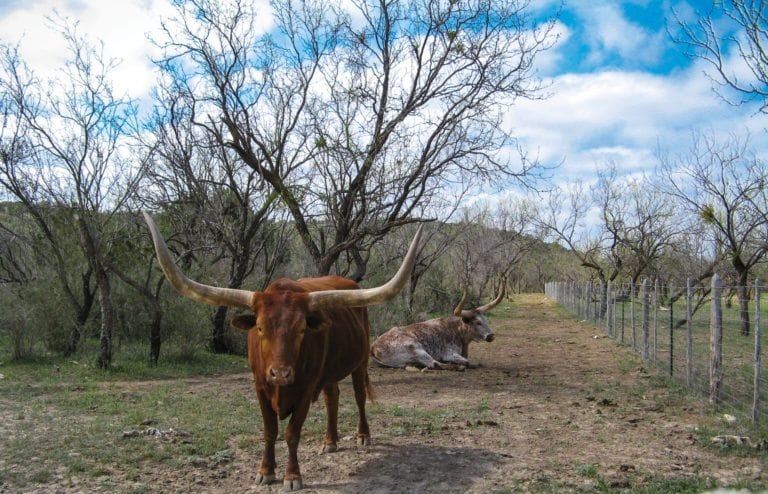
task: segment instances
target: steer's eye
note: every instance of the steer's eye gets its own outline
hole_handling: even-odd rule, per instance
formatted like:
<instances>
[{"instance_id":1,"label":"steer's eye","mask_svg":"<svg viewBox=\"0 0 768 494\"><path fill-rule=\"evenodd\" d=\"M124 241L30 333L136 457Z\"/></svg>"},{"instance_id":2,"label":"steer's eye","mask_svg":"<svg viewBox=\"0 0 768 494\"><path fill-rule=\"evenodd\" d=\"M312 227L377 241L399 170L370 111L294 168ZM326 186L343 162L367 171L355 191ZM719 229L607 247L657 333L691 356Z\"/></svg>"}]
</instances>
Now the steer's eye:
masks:
<instances>
[{"instance_id":1,"label":"steer's eye","mask_svg":"<svg viewBox=\"0 0 768 494\"><path fill-rule=\"evenodd\" d=\"M322 328L323 319L315 314L309 314L306 318L306 327L305 332L311 332L316 331Z\"/></svg>"}]
</instances>

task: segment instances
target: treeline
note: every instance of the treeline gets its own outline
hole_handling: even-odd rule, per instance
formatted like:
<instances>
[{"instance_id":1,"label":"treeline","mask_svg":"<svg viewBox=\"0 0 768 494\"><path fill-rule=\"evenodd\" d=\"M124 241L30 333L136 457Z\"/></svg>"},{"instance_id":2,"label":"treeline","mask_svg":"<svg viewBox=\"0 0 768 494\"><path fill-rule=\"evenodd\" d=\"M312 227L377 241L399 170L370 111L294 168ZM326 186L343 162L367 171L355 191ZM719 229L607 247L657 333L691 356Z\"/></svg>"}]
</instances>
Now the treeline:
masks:
<instances>
[{"instance_id":1,"label":"treeline","mask_svg":"<svg viewBox=\"0 0 768 494\"><path fill-rule=\"evenodd\" d=\"M224 307L212 308L184 299L171 288L158 267L148 231L139 214L125 211L100 220L106 226L100 233L106 248L101 250L100 259L109 278L109 304L114 314L106 316L93 270L80 244L82 237L75 227L79 210L39 205L33 213L19 203L0 204L0 221L5 229L1 260L3 281L0 287L0 338L8 344L10 358L24 358L47 352L70 356L81 352L102 359L105 344L112 356L123 342L145 345L148 361L156 363L163 355L162 350L171 344L175 354L192 354L202 348L218 352L244 352L242 337L229 327L230 310ZM555 276L550 261L561 248L536 241L532 237L483 225L482 214L468 222L427 224L424 242L409 287L394 302L371 309L373 332L380 333L394 325L452 311L466 285L476 303L491 295L502 281L515 291L541 291L544 282ZM153 213L182 269L194 279L219 286L263 289L270 280L280 277L295 278L311 274L311 260L304 251L295 229L289 222L264 221L259 230L258 248L247 253L247 260L232 258L227 223L217 218L212 224L207 217L178 205ZM402 227L380 241L366 253L368 274L359 282L365 287L385 282L397 269L414 229ZM355 270L355 262L345 257L338 264L338 274L349 275ZM111 319L109 333L104 333L104 317ZM35 223L42 220L47 227L46 232ZM234 267L246 264L243 275ZM238 273L237 284L232 281L233 273Z\"/></svg>"},{"instance_id":2,"label":"treeline","mask_svg":"<svg viewBox=\"0 0 768 494\"><path fill-rule=\"evenodd\" d=\"M70 58L51 79L44 79L23 59L19 46L0 42L0 201L0 336L17 359L43 350L69 355L86 350L105 369L122 341L146 341L149 362L157 362L166 343L191 351L202 346L217 352L241 351L238 337L228 329L228 309L200 307L171 292L156 265L140 210L153 213L181 268L195 279L224 287L260 289L273 278L339 274L374 285L392 275L417 224L427 222L427 234L408 288L396 302L372 309L374 332L451 309L466 286L475 302L495 292L495 283L508 282L510 291L540 291L551 280L636 281L644 276L681 287L688 277L700 282L717 270L741 288L765 271L768 223L767 168L744 136L720 137L694 132L690 151L674 157L660 152L657 171L651 176L624 176L617 171L632 163L604 163L596 183L572 181L559 189L546 181L553 170L521 148L504 123L507 108L520 98L543 98L534 61L556 41L556 18L531 14L528 2L393 2L348 5L358 13L332 8L326 2L272 3L272 33L259 28L264 20L249 1L231 0L224 2L177 2L156 39L156 85L140 101L118 93L111 78L117 62L104 56L101 46L78 33L76 23L57 20ZM742 332L749 333L748 296L739 293L743 313ZM503 193L485 204L478 199L489 191Z\"/></svg>"}]
</instances>

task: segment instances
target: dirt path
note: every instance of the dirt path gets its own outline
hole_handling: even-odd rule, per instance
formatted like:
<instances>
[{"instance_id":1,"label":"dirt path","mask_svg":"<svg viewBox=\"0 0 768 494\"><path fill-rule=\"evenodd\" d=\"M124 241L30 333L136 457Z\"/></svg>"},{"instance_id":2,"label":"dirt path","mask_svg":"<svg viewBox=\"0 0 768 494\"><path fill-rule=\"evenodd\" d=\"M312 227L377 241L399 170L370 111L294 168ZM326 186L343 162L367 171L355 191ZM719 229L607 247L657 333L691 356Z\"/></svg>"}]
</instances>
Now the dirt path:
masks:
<instances>
[{"instance_id":1,"label":"dirt path","mask_svg":"<svg viewBox=\"0 0 768 494\"><path fill-rule=\"evenodd\" d=\"M413 372L372 367L371 377L378 397L376 405L370 407L374 444L364 449L347 437L337 453L320 455L321 434L305 434L300 447L300 460L307 493L361 492L376 493L405 492L587 492L597 484L619 490L665 479L680 479L691 476L716 479L719 485L731 485L740 480L764 486L762 461L753 457L726 456L696 443L695 426L703 421L702 404L664 386L657 374L643 369L640 361L587 325L563 319L544 296L516 296L516 308L506 311L505 318L492 321L497 337L493 343L477 343L470 347L470 359L482 367L461 372ZM258 466L258 451L238 451L222 477L199 480L208 492L280 492L282 485L252 486ZM350 416L345 431L343 417L341 434L353 435L354 414L350 405L351 385L344 381L341 392ZM187 475L180 472L171 484L179 491L195 490ZM278 473L285 463L285 450L281 443L278 449ZM313 407L315 422L322 422L320 402ZM168 481L168 472L157 472L160 480ZM247 386L242 380L233 385Z\"/></svg>"},{"instance_id":2,"label":"dirt path","mask_svg":"<svg viewBox=\"0 0 768 494\"><path fill-rule=\"evenodd\" d=\"M715 479L720 486L745 481L751 485L768 486L763 476L763 459L744 455L725 455L697 443L696 425L717 419L702 414L703 404L667 387L657 373L644 370L640 361L587 325L564 319L543 295L515 296L515 309L498 311L491 321L497 336L493 343L474 343L470 348L470 359L481 367L461 372L413 372L372 367L371 378L377 393L377 404L369 406L373 444L365 448L356 446L352 438L356 416L351 401L351 383L343 381L340 434L345 437L336 453L320 455L324 414L321 400L313 406L298 453L307 493L421 493L562 492L619 491L672 479ZM267 486L254 486L262 444L257 432L246 447L238 447L244 441L232 438L233 459L214 468L184 468L169 470L155 463L141 467L141 492L281 492L282 482ZM195 380L195 386L216 387L223 399L235 393L253 393L248 375ZM285 466L285 447L281 440L277 448L278 477ZM260 428L260 417L254 417L255 430Z\"/></svg>"}]
</instances>

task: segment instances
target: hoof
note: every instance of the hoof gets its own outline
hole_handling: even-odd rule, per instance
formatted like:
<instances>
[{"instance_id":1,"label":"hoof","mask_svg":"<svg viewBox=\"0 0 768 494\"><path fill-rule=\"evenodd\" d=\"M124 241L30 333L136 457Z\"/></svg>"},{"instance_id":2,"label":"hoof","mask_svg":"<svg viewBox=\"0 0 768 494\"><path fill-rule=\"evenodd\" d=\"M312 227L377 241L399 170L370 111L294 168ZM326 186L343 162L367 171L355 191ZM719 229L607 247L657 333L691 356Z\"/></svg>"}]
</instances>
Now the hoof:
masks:
<instances>
[{"instance_id":1,"label":"hoof","mask_svg":"<svg viewBox=\"0 0 768 494\"><path fill-rule=\"evenodd\" d=\"M301 477L292 480L286 479L284 480L283 489L284 492L290 492L297 491L303 489L303 485L302 478Z\"/></svg>"},{"instance_id":2,"label":"hoof","mask_svg":"<svg viewBox=\"0 0 768 494\"><path fill-rule=\"evenodd\" d=\"M336 452L338 448L336 443L330 443L328 444L324 444L323 448L322 449L321 454L328 453Z\"/></svg>"},{"instance_id":3,"label":"hoof","mask_svg":"<svg viewBox=\"0 0 768 494\"><path fill-rule=\"evenodd\" d=\"M357 444L363 446L367 446L371 444L371 439L369 435L366 435L362 434L357 436Z\"/></svg>"},{"instance_id":4,"label":"hoof","mask_svg":"<svg viewBox=\"0 0 768 494\"><path fill-rule=\"evenodd\" d=\"M275 476L274 474L270 474L266 475L259 473L256 478L256 483L259 485L267 485L275 481Z\"/></svg>"}]
</instances>

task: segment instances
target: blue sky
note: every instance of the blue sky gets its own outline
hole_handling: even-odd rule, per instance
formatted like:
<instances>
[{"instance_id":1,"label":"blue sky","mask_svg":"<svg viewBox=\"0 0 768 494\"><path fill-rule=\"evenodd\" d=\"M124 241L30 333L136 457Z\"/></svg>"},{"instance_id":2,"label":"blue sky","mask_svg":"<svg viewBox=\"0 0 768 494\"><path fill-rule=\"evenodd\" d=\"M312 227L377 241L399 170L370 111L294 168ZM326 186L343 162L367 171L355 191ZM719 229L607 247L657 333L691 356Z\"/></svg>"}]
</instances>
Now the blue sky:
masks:
<instances>
[{"instance_id":1,"label":"blue sky","mask_svg":"<svg viewBox=\"0 0 768 494\"><path fill-rule=\"evenodd\" d=\"M561 23L568 31L567 38L558 47L566 63L557 68L559 72L584 73L607 69L636 70L657 74L667 74L685 67L690 63L667 34L667 21L672 8L669 2L656 0L652 1L571 1L566 4L561 17ZM682 10L689 10L681 5Z\"/></svg>"},{"instance_id":2,"label":"blue sky","mask_svg":"<svg viewBox=\"0 0 768 494\"><path fill-rule=\"evenodd\" d=\"M565 0L557 29L561 40L538 60L539 74L549 86L549 97L543 101L519 101L507 117L506 122L523 145L547 163L562 163L554 175L555 181L592 180L598 167L612 161L626 174L650 173L656 165L658 148L681 153L689 148L693 131L711 132L718 135L750 133L754 146L762 145L768 123L764 115L755 114L756 107L728 105L713 93L702 64L685 57L667 33L667 27L676 28L671 9L690 19L697 9L708 11L713 3L703 0ZM171 11L165 0L23 0L0 0L0 38L12 44L22 39L22 55L41 76L51 75L63 60L61 37L44 19L56 9L63 15L80 20L80 31L95 39L103 39L107 55L121 59L121 65L114 75L117 90L128 92L133 98L146 98L154 80L151 61L152 47L145 35L158 29L160 18ZM536 15L557 8L561 0L531 0Z\"/></svg>"}]
</instances>

